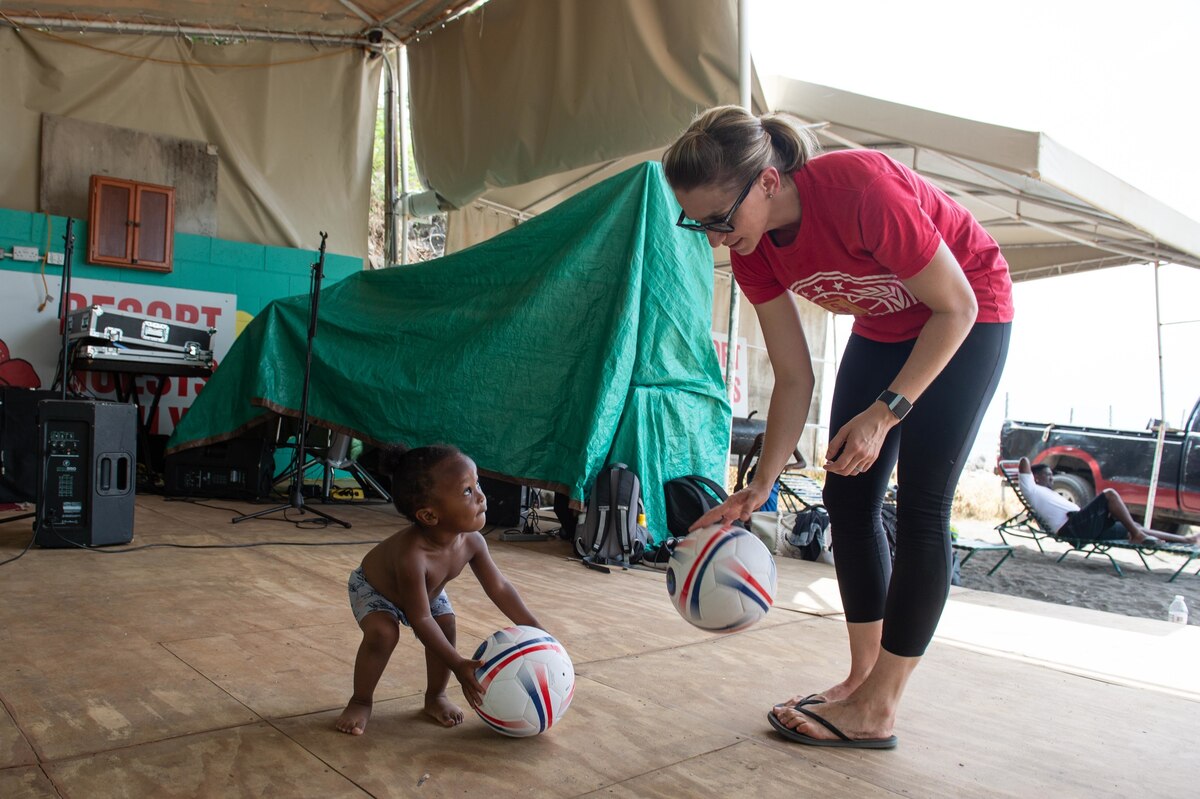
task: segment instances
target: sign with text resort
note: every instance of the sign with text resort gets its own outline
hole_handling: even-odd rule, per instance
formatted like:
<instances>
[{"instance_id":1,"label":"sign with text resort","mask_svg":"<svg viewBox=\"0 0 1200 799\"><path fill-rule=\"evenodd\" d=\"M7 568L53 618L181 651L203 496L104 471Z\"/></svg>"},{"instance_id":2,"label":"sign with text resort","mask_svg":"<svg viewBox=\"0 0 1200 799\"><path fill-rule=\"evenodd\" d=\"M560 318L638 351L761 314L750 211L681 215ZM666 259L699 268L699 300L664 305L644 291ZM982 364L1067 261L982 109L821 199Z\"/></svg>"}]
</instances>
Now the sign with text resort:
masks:
<instances>
[{"instance_id":1,"label":"sign with text resort","mask_svg":"<svg viewBox=\"0 0 1200 799\"><path fill-rule=\"evenodd\" d=\"M0 270L0 376L5 383L36 388L51 388L59 364L61 336L57 317L61 277L32 273ZM190 327L212 327L218 330L212 341L215 363L224 359L236 335L236 296L232 294L77 278L71 281L70 312L98 304L108 309L144 315ZM200 377L164 377L165 385L156 417L151 420L151 432L169 434L206 380ZM76 371L74 387L95 398L116 400L116 388L113 373L104 371ZM143 412L151 404L159 377L141 376L136 378L136 389Z\"/></svg>"},{"instance_id":2,"label":"sign with text resort","mask_svg":"<svg viewBox=\"0 0 1200 799\"><path fill-rule=\"evenodd\" d=\"M733 417L745 417L749 411L748 404L746 348L746 339L739 336L736 340L736 349L734 355L734 366L733 391L730 400ZM712 331L712 338L717 354L723 379L726 371L726 355L728 347L728 334L723 331Z\"/></svg>"}]
</instances>

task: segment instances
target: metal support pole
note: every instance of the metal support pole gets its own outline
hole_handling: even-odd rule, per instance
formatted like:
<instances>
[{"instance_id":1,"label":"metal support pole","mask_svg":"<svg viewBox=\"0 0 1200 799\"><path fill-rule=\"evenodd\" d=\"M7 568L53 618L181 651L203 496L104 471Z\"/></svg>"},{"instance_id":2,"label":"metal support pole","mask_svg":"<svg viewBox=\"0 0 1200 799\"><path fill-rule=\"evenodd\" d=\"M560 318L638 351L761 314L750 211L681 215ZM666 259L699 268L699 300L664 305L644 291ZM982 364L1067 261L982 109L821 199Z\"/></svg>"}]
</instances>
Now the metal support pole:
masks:
<instances>
[{"instance_id":1,"label":"metal support pole","mask_svg":"<svg viewBox=\"0 0 1200 799\"><path fill-rule=\"evenodd\" d=\"M744 109L751 110L751 65L749 43L749 0L738 0L739 100ZM737 338L740 322L740 294L736 281L731 279L725 372L725 380L728 400L733 404L735 391L735 373Z\"/></svg>"},{"instance_id":2,"label":"metal support pole","mask_svg":"<svg viewBox=\"0 0 1200 799\"><path fill-rule=\"evenodd\" d=\"M1154 264L1154 281L1158 367L1159 379L1160 411L1157 440L1146 505L1143 526L1149 528L1152 523L1159 475L1167 425L1166 412L1162 336L1161 305L1159 283L1159 271L1162 263L1157 260Z\"/></svg>"},{"instance_id":3,"label":"metal support pole","mask_svg":"<svg viewBox=\"0 0 1200 799\"><path fill-rule=\"evenodd\" d=\"M385 228L384 266L394 266L397 261L397 204L398 198L396 189L397 139L396 121L398 89L395 69L392 63L392 58L396 51L384 54L386 87L385 96L385 165L384 188Z\"/></svg>"},{"instance_id":4,"label":"metal support pole","mask_svg":"<svg viewBox=\"0 0 1200 799\"><path fill-rule=\"evenodd\" d=\"M396 52L399 65L399 101L400 123L399 139L400 145L400 199L401 207L400 265L408 265L409 216L408 201L409 185L408 181L409 163L408 159L409 143L409 86L406 48L401 48Z\"/></svg>"}]
</instances>

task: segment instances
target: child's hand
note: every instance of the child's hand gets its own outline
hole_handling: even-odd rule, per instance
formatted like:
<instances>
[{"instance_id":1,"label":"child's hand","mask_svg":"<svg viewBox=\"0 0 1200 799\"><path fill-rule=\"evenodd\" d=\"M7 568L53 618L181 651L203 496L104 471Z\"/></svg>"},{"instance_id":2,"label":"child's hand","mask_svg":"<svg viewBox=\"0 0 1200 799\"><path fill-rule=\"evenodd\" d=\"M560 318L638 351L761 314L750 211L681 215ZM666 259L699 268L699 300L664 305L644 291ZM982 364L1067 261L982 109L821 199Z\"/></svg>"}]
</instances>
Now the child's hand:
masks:
<instances>
[{"instance_id":1,"label":"child's hand","mask_svg":"<svg viewBox=\"0 0 1200 799\"><path fill-rule=\"evenodd\" d=\"M476 660L463 659L456 665L451 667L455 676L459 681L466 699L473 708L480 704L485 691L475 675L476 670L482 667L482 661Z\"/></svg>"}]
</instances>

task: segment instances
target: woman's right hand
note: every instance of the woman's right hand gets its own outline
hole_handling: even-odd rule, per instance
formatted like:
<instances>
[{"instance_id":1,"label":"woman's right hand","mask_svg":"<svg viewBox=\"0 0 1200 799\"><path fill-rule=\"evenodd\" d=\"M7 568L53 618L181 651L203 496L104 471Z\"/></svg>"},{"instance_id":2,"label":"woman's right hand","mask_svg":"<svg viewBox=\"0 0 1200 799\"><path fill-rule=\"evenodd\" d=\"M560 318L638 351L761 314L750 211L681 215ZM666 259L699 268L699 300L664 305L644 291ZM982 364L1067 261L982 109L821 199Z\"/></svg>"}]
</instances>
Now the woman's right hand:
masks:
<instances>
[{"instance_id":1,"label":"woman's right hand","mask_svg":"<svg viewBox=\"0 0 1200 799\"><path fill-rule=\"evenodd\" d=\"M465 697L470 705L474 708L478 707L482 700L485 690L477 678L475 672L484 664L479 660L472 660L464 658L450 668L460 683Z\"/></svg>"},{"instance_id":2,"label":"woman's right hand","mask_svg":"<svg viewBox=\"0 0 1200 799\"><path fill-rule=\"evenodd\" d=\"M765 491L752 484L729 496L726 501L704 513L699 519L688 528L689 532L715 524L724 524L739 520L746 521L750 519L752 512L762 506L770 494L769 486Z\"/></svg>"}]
</instances>

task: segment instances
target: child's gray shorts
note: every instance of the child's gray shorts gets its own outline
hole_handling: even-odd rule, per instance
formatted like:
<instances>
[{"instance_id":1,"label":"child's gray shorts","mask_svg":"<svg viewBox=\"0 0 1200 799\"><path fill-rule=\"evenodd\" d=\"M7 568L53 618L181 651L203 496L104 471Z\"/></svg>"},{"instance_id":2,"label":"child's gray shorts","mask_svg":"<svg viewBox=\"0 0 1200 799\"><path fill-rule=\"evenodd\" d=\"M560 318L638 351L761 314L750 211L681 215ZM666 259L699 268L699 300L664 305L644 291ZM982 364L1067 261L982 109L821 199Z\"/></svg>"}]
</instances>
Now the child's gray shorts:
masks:
<instances>
[{"instance_id":1,"label":"child's gray shorts","mask_svg":"<svg viewBox=\"0 0 1200 799\"><path fill-rule=\"evenodd\" d=\"M360 566L350 574L348 581L349 601L355 617L360 624L367 615L373 612L383 611L392 614L403 626L410 626L405 614L389 600L376 591L366 579ZM453 609L444 589L430 604L431 615L435 617L444 615L453 614Z\"/></svg>"}]
</instances>

